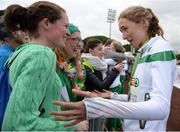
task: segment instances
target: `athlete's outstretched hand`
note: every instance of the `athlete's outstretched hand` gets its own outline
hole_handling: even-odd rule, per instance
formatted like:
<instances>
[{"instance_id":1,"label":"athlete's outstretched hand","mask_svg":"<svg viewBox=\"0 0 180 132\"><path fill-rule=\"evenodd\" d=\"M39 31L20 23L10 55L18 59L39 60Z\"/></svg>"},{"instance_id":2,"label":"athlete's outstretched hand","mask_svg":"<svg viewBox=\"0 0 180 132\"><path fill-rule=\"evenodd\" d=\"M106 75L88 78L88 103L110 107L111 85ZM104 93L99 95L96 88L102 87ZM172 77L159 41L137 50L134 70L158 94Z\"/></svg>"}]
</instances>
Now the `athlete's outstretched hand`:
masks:
<instances>
[{"instance_id":1,"label":"athlete's outstretched hand","mask_svg":"<svg viewBox=\"0 0 180 132\"><path fill-rule=\"evenodd\" d=\"M54 111L50 112L50 114L55 115L55 120L60 121L73 121L67 124L65 124L65 127L70 126L76 125L77 124L81 122L82 121L86 120L86 109L84 104L81 100L81 102L67 102L57 101L53 101L53 104L61 106L66 108L70 108L70 110L62 111Z\"/></svg>"},{"instance_id":2,"label":"athlete's outstretched hand","mask_svg":"<svg viewBox=\"0 0 180 132\"><path fill-rule=\"evenodd\" d=\"M65 124L65 127L70 126L71 126L75 125L81 122L82 121L86 120L86 109L85 105L83 101L77 102L67 102L57 101L53 101L53 104L61 106L67 108L71 109L70 110L62 111L54 111L50 112L50 114L55 115L55 120L62 121L73 121L67 124ZM93 91L93 92L77 90L78 89L73 89L73 91L76 95L81 96L88 98L97 97L108 97L110 96L110 92L108 91L104 91L104 94L103 92Z\"/></svg>"},{"instance_id":3,"label":"athlete's outstretched hand","mask_svg":"<svg viewBox=\"0 0 180 132\"><path fill-rule=\"evenodd\" d=\"M79 90L77 89L73 89L73 91L72 89L73 93L79 96L81 96L89 98L96 97L100 97L108 99L110 99L110 97L112 93L113 92L103 89L103 92L100 92L96 90L92 91L93 92Z\"/></svg>"}]
</instances>

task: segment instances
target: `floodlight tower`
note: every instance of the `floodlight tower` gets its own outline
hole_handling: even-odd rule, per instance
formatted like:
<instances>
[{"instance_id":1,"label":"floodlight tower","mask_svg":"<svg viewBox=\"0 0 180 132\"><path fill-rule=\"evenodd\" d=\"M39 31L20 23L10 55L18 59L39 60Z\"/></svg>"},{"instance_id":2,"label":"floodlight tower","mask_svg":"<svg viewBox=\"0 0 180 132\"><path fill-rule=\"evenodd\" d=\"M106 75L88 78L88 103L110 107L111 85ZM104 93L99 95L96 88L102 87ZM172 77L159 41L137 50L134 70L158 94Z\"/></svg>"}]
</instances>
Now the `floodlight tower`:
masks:
<instances>
[{"instance_id":1,"label":"floodlight tower","mask_svg":"<svg viewBox=\"0 0 180 132\"><path fill-rule=\"evenodd\" d=\"M111 38L111 24L115 22L116 12L116 10L110 9L108 9L108 11L107 22L110 23L109 34L109 38Z\"/></svg>"}]
</instances>

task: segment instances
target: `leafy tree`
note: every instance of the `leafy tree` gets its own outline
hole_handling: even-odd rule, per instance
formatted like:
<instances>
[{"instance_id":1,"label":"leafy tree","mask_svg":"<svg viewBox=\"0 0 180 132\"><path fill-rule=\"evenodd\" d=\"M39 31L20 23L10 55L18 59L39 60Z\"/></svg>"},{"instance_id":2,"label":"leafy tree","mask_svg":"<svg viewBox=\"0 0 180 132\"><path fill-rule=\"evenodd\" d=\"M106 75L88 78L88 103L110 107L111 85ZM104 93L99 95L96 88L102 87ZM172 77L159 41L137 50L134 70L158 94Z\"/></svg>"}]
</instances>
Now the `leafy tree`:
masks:
<instances>
[{"instance_id":1,"label":"leafy tree","mask_svg":"<svg viewBox=\"0 0 180 132\"><path fill-rule=\"evenodd\" d=\"M98 39L102 41L103 43L104 44L109 38L105 36L91 36L86 38L82 41L85 43L90 39Z\"/></svg>"},{"instance_id":2,"label":"leafy tree","mask_svg":"<svg viewBox=\"0 0 180 132\"><path fill-rule=\"evenodd\" d=\"M98 35L97 36L93 36L87 37L82 41L85 43L90 39L98 39L102 41L104 45L104 43L109 39L109 37ZM131 52L131 48L130 44L126 44L122 46L126 49L126 52ZM137 48L136 51L137 53Z\"/></svg>"},{"instance_id":3,"label":"leafy tree","mask_svg":"<svg viewBox=\"0 0 180 132\"><path fill-rule=\"evenodd\" d=\"M122 46L126 49L126 52L130 52L131 50L131 46L129 44L126 44Z\"/></svg>"},{"instance_id":4,"label":"leafy tree","mask_svg":"<svg viewBox=\"0 0 180 132\"><path fill-rule=\"evenodd\" d=\"M176 56L177 60L180 60L180 54L177 54Z\"/></svg>"}]
</instances>

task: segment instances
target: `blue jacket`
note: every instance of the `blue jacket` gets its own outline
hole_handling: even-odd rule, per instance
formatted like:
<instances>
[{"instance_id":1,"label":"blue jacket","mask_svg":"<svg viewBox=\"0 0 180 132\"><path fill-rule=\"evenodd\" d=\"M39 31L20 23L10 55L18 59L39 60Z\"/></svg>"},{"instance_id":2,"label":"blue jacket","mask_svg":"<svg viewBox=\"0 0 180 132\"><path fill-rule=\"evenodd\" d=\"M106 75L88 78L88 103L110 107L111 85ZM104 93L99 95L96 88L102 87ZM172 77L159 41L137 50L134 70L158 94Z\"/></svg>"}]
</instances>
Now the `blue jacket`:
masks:
<instances>
[{"instance_id":1,"label":"blue jacket","mask_svg":"<svg viewBox=\"0 0 180 132\"><path fill-rule=\"evenodd\" d=\"M0 47L0 69L2 69L3 68L5 63L11 54L13 51L14 53L14 49L10 47L6 44L2 44Z\"/></svg>"},{"instance_id":2,"label":"blue jacket","mask_svg":"<svg viewBox=\"0 0 180 132\"><path fill-rule=\"evenodd\" d=\"M11 54L14 50L15 49L13 49L6 44L2 44L0 47L0 112L1 110L0 117L0 129L1 127L3 118L6 106L9 99L9 97L11 90L7 87L9 86L8 82L7 78L8 80L8 72L4 66L7 60Z\"/></svg>"}]
</instances>

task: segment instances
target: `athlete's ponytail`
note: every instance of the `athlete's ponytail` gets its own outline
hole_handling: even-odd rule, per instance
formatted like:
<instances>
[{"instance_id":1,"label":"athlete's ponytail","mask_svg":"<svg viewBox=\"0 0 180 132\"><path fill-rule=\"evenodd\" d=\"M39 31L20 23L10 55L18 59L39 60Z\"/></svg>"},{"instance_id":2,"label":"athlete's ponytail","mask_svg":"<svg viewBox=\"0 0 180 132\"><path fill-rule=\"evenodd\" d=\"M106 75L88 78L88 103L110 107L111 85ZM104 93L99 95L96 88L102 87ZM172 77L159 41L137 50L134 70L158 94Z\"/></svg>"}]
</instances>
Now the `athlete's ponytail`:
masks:
<instances>
[{"instance_id":1,"label":"athlete's ponytail","mask_svg":"<svg viewBox=\"0 0 180 132\"><path fill-rule=\"evenodd\" d=\"M147 8L147 9L151 14L152 16L150 20L149 21L148 34L152 37L156 36L156 34L163 37L164 32L163 31L159 24L159 20L158 19L154 14L151 9Z\"/></svg>"}]
</instances>

